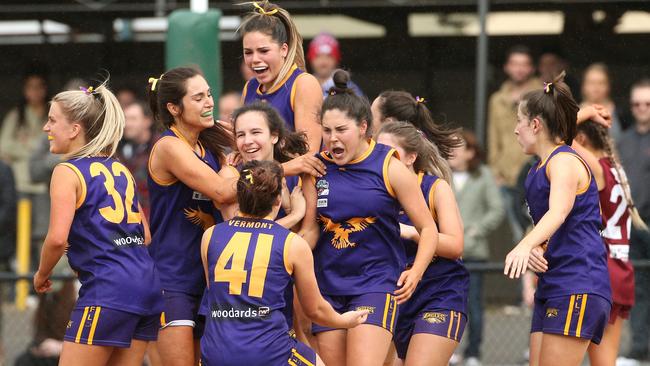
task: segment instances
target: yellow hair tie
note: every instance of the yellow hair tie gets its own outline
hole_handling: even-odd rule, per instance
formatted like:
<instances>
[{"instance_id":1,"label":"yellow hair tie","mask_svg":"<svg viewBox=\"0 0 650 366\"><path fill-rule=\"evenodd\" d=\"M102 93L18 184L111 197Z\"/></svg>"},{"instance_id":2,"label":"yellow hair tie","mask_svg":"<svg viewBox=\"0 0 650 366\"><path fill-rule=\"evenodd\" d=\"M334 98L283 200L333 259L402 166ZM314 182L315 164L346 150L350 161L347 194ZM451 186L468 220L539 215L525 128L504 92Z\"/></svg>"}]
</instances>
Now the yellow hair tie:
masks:
<instances>
[{"instance_id":1,"label":"yellow hair tie","mask_svg":"<svg viewBox=\"0 0 650 366\"><path fill-rule=\"evenodd\" d=\"M278 10L277 8L270 11L267 11L256 2L253 2L254 7L255 7L260 14L270 16L275 14L279 11Z\"/></svg>"},{"instance_id":2,"label":"yellow hair tie","mask_svg":"<svg viewBox=\"0 0 650 366\"><path fill-rule=\"evenodd\" d=\"M416 99L416 103L425 103L425 99L418 96L416 96L415 101Z\"/></svg>"},{"instance_id":3,"label":"yellow hair tie","mask_svg":"<svg viewBox=\"0 0 650 366\"><path fill-rule=\"evenodd\" d=\"M241 172L245 175L242 176L251 184L254 184L254 180L251 171L248 169L246 169Z\"/></svg>"},{"instance_id":4,"label":"yellow hair tie","mask_svg":"<svg viewBox=\"0 0 650 366\"><path fill-rule=\"evenodd\" d=\"M151 87L151 91L155 91L158 81L162 78L164 74L161 74L159 78L150 77L148 80L148 83L152 84Z\"/></svg>"},{"instance_id":5,"label":"yellow hair tie","mask_svg":"<svg viewBox=\"0 0 650 366\"><path fill-rule=\"evenodd\" d=\"M551 86L554 84L551 82L544 82L544 90L545 94L550 94L551 92Z\"/></svg>"},{"instance_id":6,"label":"yellow hair tie","mask_svg":"<svg viewBox=\"0 0 650 366\"><path fill-rule=\"evenodd\" d=\"M93 93L94 89L92 86L87 87L89 88L80 87L79 89L85 93L87 95L89 95Z\"/></svg>"}]
</instances>

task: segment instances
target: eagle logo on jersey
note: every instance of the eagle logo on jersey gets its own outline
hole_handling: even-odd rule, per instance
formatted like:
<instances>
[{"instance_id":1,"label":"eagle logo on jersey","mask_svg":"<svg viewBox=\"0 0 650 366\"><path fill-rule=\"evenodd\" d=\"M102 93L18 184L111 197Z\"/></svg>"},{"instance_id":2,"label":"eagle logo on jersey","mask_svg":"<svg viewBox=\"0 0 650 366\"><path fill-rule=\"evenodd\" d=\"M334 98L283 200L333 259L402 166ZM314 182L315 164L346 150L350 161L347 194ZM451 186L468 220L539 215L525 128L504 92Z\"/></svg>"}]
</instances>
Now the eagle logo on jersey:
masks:
<instances>
[{"instance_id":1,"label":"eagle logo on jersey","mask_svg":"<svg viewBox=\"0 0 650 366\"><path fill-rule=\"evenodd\" d=\"M187 219L194 224L200 226L204 230L206 230L215 224L214 218L210 214L203 212L200 208L196 209L186 208L184 212Z\"/></svg>"},{"instance_id":2,"label":"eagle logo on jersey","mask_svg":"<svg viewBox=\"0 0 650 366\"><path fill-rule=\"evenodd\" d=\"M324 231L335 233L330 243L337 249L341 249L351 247L355 247L356 243L349 241L349 234L355 232L360 232L364 230L372 224L376 222L376 217L364 217L366 218L357 217L351 218L342 223L337 223L320 214L318 220L324 225L323 230Z\"/></svg>"}]
</instances>

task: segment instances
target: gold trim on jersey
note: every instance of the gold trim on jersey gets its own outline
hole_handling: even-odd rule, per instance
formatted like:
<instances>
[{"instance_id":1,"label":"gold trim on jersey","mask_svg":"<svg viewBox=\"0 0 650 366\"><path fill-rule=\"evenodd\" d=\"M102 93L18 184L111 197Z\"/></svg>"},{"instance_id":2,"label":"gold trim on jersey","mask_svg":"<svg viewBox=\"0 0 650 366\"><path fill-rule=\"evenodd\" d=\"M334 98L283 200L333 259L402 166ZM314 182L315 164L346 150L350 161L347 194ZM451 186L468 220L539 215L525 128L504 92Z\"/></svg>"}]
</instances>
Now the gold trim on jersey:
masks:
<instances>
[{"instance_id":1,"label":"gold trim on jersey","mask_svg":"<svg viewBox=\"0 0 650 366\"><path fill-rule=\"evenodd\" d=\"M384 159L382 170L382 174L385 186L389 194L394 198L396 197L396 194L390 182L388 171L389 164L392 157L395 156L399 159L397 155L397 151L395 149L391 149Z\"/></svg>"},{"instance_id":2,"label":"gold trim on jersey","mask_svg":"<svg viewBox=\"0 0 650 366\"><path fill-rule=\"evenodd\" d=\"M242 103L243 104L244 104L243 101L245 101L247 94L249 84L252 79L248 80L247 80L244 86L241 99Z\"/></svg>"},{"instance_id":3,"label":"gold trim on jersey","mask_svg":"<svg viewBox=\"0 0 650 366\"><path fill-rule=\"evenodd\" d=\"M548 163L549 159L554 152L563 145L557 145L549 154L547 157L539 162L536 168L536 170L538 170L543 166Z\"/></svg>"},{"instance_id":4,"label":"gold trim on jersey","mask_svg":"<svg viewBox=\"0 0 650 366\"><path fill-rule=\"evenodd\" d=\"M290 69L287 74L280 83L279 82L276 86L265 92L262 92L261 89L263 85L260 83L256 91L258 95L267 95L272 94L281 88L288 80L293 74L297 68L297 64L294 64Z\"/></svg>"},{"instance_id":5,"label":"gold trim on jersey","mask_svg":"<svg viewBox=\"0 0 650 366\"><path fill-rule=\"evenodd\" d=\"M170 186L174 184L180 180L176 179L173 179L169 181L165 181L157 177L156 176L153 172L151 167L152 161L151 157L154 155L154 152L158 145L163 139L168 138L173 138L173 136L163 136L153 145L148 162L148 172L153 181L157 184L161 186Z\"/></svg>"},{"instance_id":6,"label":"gold trim on jersey","mask_svg":"<svg viewBox=\"0 0 650 366\"><path fill-rule=\"evenodd\" d=\"M290 96L290 106L292 111L294 111L295 101L295 97L297 86L298 79L305 75L307 75L307 73L302 73L298 75L294 81L294 83L292 84ZM294 128L295 126L295 119L294 121Z\"/></svg>"},{"instance_id":7,"label":"gold trim on jersey","mask_svg":"<svg viewBox=\"0 0 650 366\"><path fill-rule=\"evenodd\" d=\"M178 130L176 126L171 126L170 129L176 136L178 138L189 146L192 151L196 153L194 146L192 146L182 133ZM201 158L205 158L205 150L203 146L200 141L197 140L197 144L199 148L199 155Z\"/></svg>"},{"instance_id":8,"label":"gold trim on jersey","mask_svg":"<svg viewBox=\"0 0 650 366\"><path fill-rule=\"evenodd\" d=\"M294 237L295 233L291 232L290 232L285 240L283 251L283 260L285 268L285 269L289 275L293 275L293 267L290 261L289 260L289 252L293 237Z\"/></svg>"},{"instance_id":9,"label":"gold trim on jersey","mask_svg":"<svg viewBox=\"0 0 650 366\"><path fill-rule=\"evenodd\" d=\"M71 169L76 174L79 179L81 187L81 194L79 198L77 199L76 204L76 209L79 209L84 202L87 194L87 188L85 180L82 173L80 171L77 167L72 164L68 162L65 162L60 164Z\"/></svg>"},{"instance_id":10,"label":"gold trim on jersey","mask_svg":"<svg viewBox=\"0 0 650 366\"><path fill-rule=\"evenodd\" d=\"M437 214L435 208L435 191L440 181L439 177L432 185L430 188L428 198L428 202L430 211L433 219L437 222Z\"/></svg>"},{"instance_id":11,"label":"gold trim on jersey","mask_svg":"<svg viewBox=\"0 0 650 366\"><path fill-rule=\"evenodd\" d=\"M570 152L560 152L554 156L557 156L561 154L568 154L568 155L576 157L582 164L585 168L588 174L588 180L585 186L577 189L576 194L576 195L580 195L585 193L589 189L591 182L592 178L592 174L590 169L585 161L578 155L574 153ZM545 170L546 178L550 181L549 172L549 167L547 163Z\"/></svg>"}]
</instances>

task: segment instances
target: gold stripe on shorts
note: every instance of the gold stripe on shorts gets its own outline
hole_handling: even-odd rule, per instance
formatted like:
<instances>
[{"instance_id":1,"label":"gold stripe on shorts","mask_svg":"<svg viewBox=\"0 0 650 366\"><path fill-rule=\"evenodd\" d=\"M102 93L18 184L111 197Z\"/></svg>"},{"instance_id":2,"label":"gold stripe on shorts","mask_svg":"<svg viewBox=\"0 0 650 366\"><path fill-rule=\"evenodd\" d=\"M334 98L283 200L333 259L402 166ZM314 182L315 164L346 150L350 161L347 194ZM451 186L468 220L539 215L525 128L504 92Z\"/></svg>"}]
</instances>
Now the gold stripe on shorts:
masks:
<instances>
[{"instance_id":1,"label":"gold stripe on shorts","mask_svg":"<svg viewBox=\"0 0 650 366\"><path fill-rule=\"evenodd\" d=\"M451 339L451 333L452 327L454 320L454 310L450 311L449 322L447 337Z\"/></svg>"},{"instance_id":2,"label":"gold stripe on shorts","mask_svg":"<svg viewBox=\"0 0 650 366\"><path fill-rule=\"evenodd\" d=\"M397 301L395 297L393 297L393 309L391 317L390 327L390 331L392 334L394 327L394 323L396 315L397 309Z\"/></svg>"},{"instance_id":3,"label":"gold stripe on shorts","mask_svg":"<svg viewBox=\"0 0 650 366\"><path fill-rule=\"evenodd\" d=\"M584 315L586 308L588 294L583 294L581 305L581 308L576 329L576 337L580 337L582 324L583 322Z\"/></svg>"},{"instance_id":4,"label":"gold stripe on shorts","mask_svg":"<svg viewBox=\"0 0 650 366\"><path fill-rule=\"evenodd\" d=\"M315 365L305 358L294 348L293 350L292 348L292 354L308 366L313 366Z\"/></svg>"},{"instance_id":5,"label":"gold stripe on shorts","mask_svg":"<svg viewBox=\"0 0 650 366\"><path fill-rule=\"evenodd\" d=\"M97 306L94 315L93 320L90 331L88 339L88 345L92 345L93 340L96 328L99 318L101 311L101 307Z\"/></svg>"},{"instance_id":6,"label":"gold stripe on shorts","mask_svg":"<svg viewBox=\"0 0 650 366\"><path fill-rule=\"evenodd\" d=\"M457 320L455 333L454 338L455 341L458 341L458 337L459 329L461 321L461 314L462 313L458 312L456 313L458 318Z\"/></svg>"},{"instance_id":7,"label":"gold stripe on shorts","mask_svg":"<svg viewBox=\"0 0 650 366\"><path fill-rule=\"evenodd\" d=\"M87 306L84 308L84 312L80 323L78 329L75 340L75 343L80 343L81 335L82 337L83 328L88 315L89 307Z\"/></svg>"},{"instance_id":8,"label":"gold stripe on shorts","mask_svg":"<svg viewBox=\"0 0 650 366\"><path fill-rule=\"evenodd\" d=\"M388 329L387 326L387 319L390 302L390 294L386 294L386 299L385 306L383 314L382 327L386 329Z\"/></svg>"},{"instance_id":9,"label":"gold stripe on shorts","mask_svg":"<svg viewBox=\"0 0 650 366\"><path fill-rule=\"evenodd\" d=\"M563 335L569 335L569 331L571 322L573 309L575 301L575 295L571 295L565 323L564 331Z\"/></svg>"}]
</instances>

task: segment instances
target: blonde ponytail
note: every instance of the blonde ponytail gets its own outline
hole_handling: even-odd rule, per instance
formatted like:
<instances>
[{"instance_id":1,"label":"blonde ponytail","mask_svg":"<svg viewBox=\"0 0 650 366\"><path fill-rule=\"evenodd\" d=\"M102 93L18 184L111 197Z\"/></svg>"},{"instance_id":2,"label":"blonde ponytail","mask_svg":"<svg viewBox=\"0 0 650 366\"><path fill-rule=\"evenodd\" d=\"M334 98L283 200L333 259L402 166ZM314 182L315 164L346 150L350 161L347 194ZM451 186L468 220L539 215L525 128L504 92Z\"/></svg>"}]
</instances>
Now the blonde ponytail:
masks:
<instances>
[{"instance_id":1,"label":"blonde ponytail","mask_svg":"<svg viewBox=\"0 0 650 366\"><path fill-rule=\"evenodd\" d=\"M117 99L106 86L107 80L99 86L77 91L65 91L56 95L52 100L60 105L63 112L70 121L80 123L86 138L86 144L79 149L65 155L65 159L81 158L90 156L103 155L109 157L114 154L122 137L125 123L125 116Z\"/></svg>"}]
</instances>

